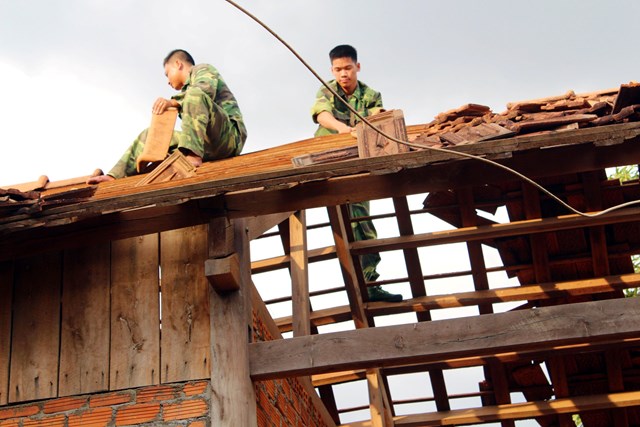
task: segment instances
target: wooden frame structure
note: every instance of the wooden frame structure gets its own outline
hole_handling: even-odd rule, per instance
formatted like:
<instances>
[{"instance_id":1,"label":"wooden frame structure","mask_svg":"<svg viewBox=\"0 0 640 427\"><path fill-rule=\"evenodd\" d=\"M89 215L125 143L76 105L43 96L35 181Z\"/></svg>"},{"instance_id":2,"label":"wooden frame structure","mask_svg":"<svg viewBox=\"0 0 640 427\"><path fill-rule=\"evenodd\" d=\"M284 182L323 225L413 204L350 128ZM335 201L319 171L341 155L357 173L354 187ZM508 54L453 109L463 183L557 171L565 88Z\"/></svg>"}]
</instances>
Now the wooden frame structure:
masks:
<instances>
[{"instance_id":1,"label":"wooden frame structure","mask_svg":"<svg viewBox=\"0 0 640 427\"><path fill-rule=\"evenodd\" d=\"M513 427L519 419L535 419L540 426L572 426L571 415L580 414L585 426L640 426L640 301L624 298L623 289L638 287L640 276L634 273L631 256L640 253L640 207L630 207L593 219L570 213L502 169L451 154L421 151L293 168L290 160L312 148L318 151L346 147L354 142L351 136L335 136L295 143L202 166L195 176L172 182L135 186L141 176L99 185L90 196L65 202L64 188L42 193L38 211L13 211L0 218L0 348L12 350L0 352L0 404L119 388L171 378L210 377L217 399L211 413L219 425L256 425L254 381L298 376L308 389L317 388L326 425L373 426L417 426L497 423ZM607 180L604 168L640 163L640 122L513 137L454 148L491 158L537 180L580 210L594 212L622 202L640 199L640 183ZM173 356L161 354L159 377L113 365L114 361L81 358L78 348L95 356L118 349L118 328L127 326L126 297L112 299L109 316L78 324L73 319L88 320L118 283L128 292L143 292L143 283L158 274L158 264L168 288L163 296L162 351L174 351ZM250 338L252 312L268 315L251 277L278 270L286 272L285 297L266 303L291 302L291 315L274 319L272 334L292 332L291 338L255 343ZM382 279L381 285L406 287L403 303L368 302L358 256L373 252L402 254L403 274ZM352 201L389 199L394 210L372 219L394 221L397 235L355 243L346 204ZM49 379L20 360L39 351L21 337L33 337L30 325L44 323L43 314L64 319L57 332L38 327L40 348L62 348L59 365L79 368L74 376L61 371ZM467 270L428 273L421 249L454 244L464 245L468 258ZM348 422L342 420L349 408L339 407L335 388L355 380L367 384L367 420ZM329 261L338 264L343 282L318 292L310 288L309 272L313 263ZM393 377L421 372L425 380L423 397L409 401L394 397ZM483 380L472 382L476 392L452 392L449 372L470 367L481 369ZM173 318L181 329L172 345L171 310L184 317L186 296L180 294L184 281L200 282L202 292L186 317ZM260 237L279 240L282 254L260 259L251 258L250 242ZM472 287L468 290L436 295L430 286L441 279L465 277ZM44 301L62 297L62 309L75 308L71 313L26 310L35 294ZM308 230L325 228L333 236L331 245L309 249ZM432 320L437 310L472 306L474 313L464 317ZM450 229L415 232L425 214L447 222ZM345 295L347 303L316 309L312 298L328 294ZM377 327L378 321L399 313L412 315L410 324ZM307 224L306 209L327 209L325 223ZM495 288L488 277L496 270L518 282ZM483 248L491 247L500 254L502 266L487 266ZM499 223L478 213L500 209L508 211L508 222ZM429 409L406 415L401 405L426 402ZM319 334L321 328L346 322L351 330ZM205 335L195 339L194 321L207 323ZM425 196L422 208L410 207L408 196ZM197 351L184 349L184 334L199 344ZM424 127L408 126L409 139L420 134ZM111 340L95 339L96 331L111 331ZM508 312L495 309L504 302L517 302ZM174 285L180 302L173 305L170 288ZM144 313L158 312L157 300ZM59 335L62 345L46 341ZM33 272L49 270L48 279ZM129 372L124 384L117 373ZM62 293L56 277L64 277ZM15 384L30 384L26 392Z\"/></svg>"}]
</instances>

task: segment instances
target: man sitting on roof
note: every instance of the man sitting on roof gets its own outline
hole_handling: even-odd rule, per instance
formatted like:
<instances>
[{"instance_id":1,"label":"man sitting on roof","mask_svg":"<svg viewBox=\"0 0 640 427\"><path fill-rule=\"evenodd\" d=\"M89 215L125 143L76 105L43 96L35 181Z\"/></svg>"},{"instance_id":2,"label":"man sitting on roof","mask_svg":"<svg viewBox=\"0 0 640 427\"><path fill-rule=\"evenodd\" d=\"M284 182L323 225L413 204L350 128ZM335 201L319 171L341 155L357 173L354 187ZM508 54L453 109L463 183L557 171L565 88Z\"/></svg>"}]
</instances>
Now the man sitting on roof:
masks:
<instances>
[{"instance_id":1,"label":"man sitting on roof","mask_svg":"<svg viewBox=\"0 0 640 427\"><path fill-rule=\"evenodd\" d=\"M239 155L246 141L247 133L237 101L216 68L208 64L195 65L193 57L185 50L177 49L170 52L165 58L163 63L169 86L180 92L169 99L158 98L153 105L152 110L153 114L161 114L171 107L178 109L182 123L182 131L174 131L171 140L169 152L179 149L191 164L197 167L204 161L220 159ZM94 184L136 174L136 160L143 151L148 129L138 136L112 169L105 175L89 178L86 183Z\"/></svg>"},{"instance_id":2,"label":"man sitting on roof","mask_svg":"<svg viewBox=\"0 0 640 427\"><path fill-rule=\"evenodd\" d=\"M360 64L357 60L357 51L351 45L339 45L330 51L331 71L336 80L329 81L328 85L340 95L341 100L336 98L326 87L322 86L316 96L316 100L311 110L313 122L320 124L314 136L353 132L359 119L344 105L345 101L364 117L379 113L383 110L381 94L357 79L357 74L360 70ZM378 253L362 255L360 260L366 282L374 282L379 276L376 268L381 259ZM376 239L377 232L371 220L351 222L355 240ZM369 301L381 301L398 302L402 300L402 295L389 293L378 286L369 286L368 291ZM351 218L369 217L369 201L348 204Z\"/></svg>"}]
</instances>

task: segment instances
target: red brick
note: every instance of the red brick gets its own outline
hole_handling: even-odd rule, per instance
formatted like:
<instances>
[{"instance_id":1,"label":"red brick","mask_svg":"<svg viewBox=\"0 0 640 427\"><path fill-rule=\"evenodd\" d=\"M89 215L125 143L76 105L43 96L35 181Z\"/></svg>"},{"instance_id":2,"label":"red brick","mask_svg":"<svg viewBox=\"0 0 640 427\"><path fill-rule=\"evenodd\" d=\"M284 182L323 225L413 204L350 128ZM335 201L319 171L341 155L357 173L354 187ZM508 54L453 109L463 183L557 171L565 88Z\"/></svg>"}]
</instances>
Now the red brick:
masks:
<instances>
[{"instance_id":1,"label":"red brick","mask_svg":"<svg viewBox=\"0 0 640 427\"><path fill-rule=\"evenodd\" d=\"M29 406L12 407L4 409L0 409L0 420L8 419L13 418L26 417L37 414L40 410L39 406L35 405L27 405Z\"/></svg>"},{"instance_id":2,"label":"red brick","mask_svg":"<svg viewBox=\"0 0 640 427\"><path fill-rule=\"evenodd\" d=\"M190 384L186 384L183 389L183 393L187 396L193 396L198 395L204 393L207 388L209 384L208 382L204 381L200 382Z\"/></svg>"},{"instance_id":3,"label":"red brick","mask_svg":"<svg viewBox=\"0 0 640 427\"><path fill-rule=\"evenodd\" d=\"M302 421L304 425L309 425L311 416L309 411L303 411L301 415Z\"/></svg>"},{"instance_id":4,"label":"red brick","mask_svg":"<svg viewBox=\"0 0 640 427\"><path fill-rule=\"evenodd\" d=\"M7 420L3 421L0 421L0 427L19 427L19 422L16 420Z\"/></svg>"},{"instance_id":5,"label":"red brick","mask_svg":"<svg viewBox=\"0 0 640 427\"><path fill-rule=\"evenodd\" d=\"M66 397L45 402L44 405L43 412L47 414L59 413L71 410L78 409L85 405L88 399L87 397Z\"/></svg>"},{"instance_id":6,"label":"red brick","mask_svg":"<svg viewBox=\"0 0 640 427\"><path fill-rule=\"evenodd\" d=\"M132 401L132 395L129 393L109 393L107 394L97 395L91 396L89 404L90 407L94 407L113 406L130 402Z\"/></svg>"},{"instance_id":7,"label":"red brick","mask_svg":"<svg viewBox=\"0 0 640 427\"><path fill-rule=\"evenodd\" d=\"M268 394L270 398L275 398L277 394L276 389L276 385L275 381L265 381L264 383Z\"/></svg>"},{"instance_id":8,"label":"red brick","mask_svg":"<svg viewBox=\"0 0 640 427\"><path fill-rule=\"evenodd\" d=\"M116 419L116 426L133 425L156 420L160 412L160 404L136 404L120 408L117 410Z\"/></svg>"},{"instance_id":9,"label":"red brick","mask_svg":"<svg viewBox=\"0 0 640 427\"><path fill-rule=\"evenodd\" d=\"M193 400L188 400L173 404L165 404L163 411L163 419L166 421L187 419L200 417L208 413L209 408L207 402L202 399L195 399Z\"/></svg>"},{"instance_id":10,"label":"red brick","mask_svg":"<svg viewBox=\"0 0 640 427\"><path fill-rule=\"evenodd\" d=\"M268 419L270 419L272 423L279 426L281 424L282 416L275 406L268 406L266 409Z\"/></svg>"},{"instance_id":11,"label":"red brick","mask_svg":"<svg viewBox=\"0 0 640 427\"><path fill-rule=\"evenodd\" d=\"M266 412L261 408L257 408L257 426L260 427L268 427L269 423Z\"/></svg>"},{"instance_id":12,"label":"red brick","mask_svg":"<svg viewBox=\"0 0 640 427\"><path fill-rule=\"evenodd\" d=\"M285 408L285 409L284 413L285 417L291 425L296 425L296 422L298 418L298 416L294 409L291 405L290 405Z\"/></svg>"},{"instance_id":13,"label":"red brick","mask_svg":"<svg viewBox=\"0 0 640 427\"><path fill-rule=\"evenodd\" d=\"M49 417L36 420L25 420L23 423L23 427L64 427L66 418L64 415L56 415L58 416Z\"/></svg>"},{"instance_id":14,"label":"red brick","mask_svg":"<svg viewBox=\"0 0 640 427\"><path fill-rule=\"evenodd\" d=\"M113 414L113 409L109 407L100 407L98 408L90 409L78 414L69 415L68 427L106 427L111 422Z\"/></svg>"},{"instance_id":15,"label":"red brick","mask_svg":"<svg viewBox=\"0 0 640 427\"><path fill-rule=\"evenodd\" d=\"M206 425L204 421L194 421L187 425L190 427L206 427Z\"/></svg>"},{"instance_id":16,"label":"red brick","mask_svg":"<svg viewBox=\"0 0 640 427\"><path fill-rule=\"evenodd\" d=\"M154 386L142 389L137 391L136 401L139 403L154 402L170 400L175 399L178 395L177 389L173 387L169 386Z\"/></svg>"},{"instance_id":17,"label":"red brick","mask_svg":"<svg viewBox=\"0 0 640 427\"><path fill-rule=\"evenodd\" d=\"M286 407L290 405L283 394L278 394L276 405L282 414L285 414Z\"/></svg>"},{"instance_id":18,"label":"red brick","mask_svg":"<svg viewBox=\"0 0 640 427\"><path fill-rule=\"evenodd\" d=\"M264 391L259 391L257 394L257 405L262 408L265 408L272 405Z\"/></svg>"},{"instance_id":19,"label":"red brick","mask_svg":"<svg viewBox=\"0 0 640 427\"><path fill-rule=\"evenodd\" d=\"M282 388L285 395L288 400L291 400L292 398L292 388L289 382L290 381L289 379L285 379L282 383Z\"/></svg>"}]
</instances>

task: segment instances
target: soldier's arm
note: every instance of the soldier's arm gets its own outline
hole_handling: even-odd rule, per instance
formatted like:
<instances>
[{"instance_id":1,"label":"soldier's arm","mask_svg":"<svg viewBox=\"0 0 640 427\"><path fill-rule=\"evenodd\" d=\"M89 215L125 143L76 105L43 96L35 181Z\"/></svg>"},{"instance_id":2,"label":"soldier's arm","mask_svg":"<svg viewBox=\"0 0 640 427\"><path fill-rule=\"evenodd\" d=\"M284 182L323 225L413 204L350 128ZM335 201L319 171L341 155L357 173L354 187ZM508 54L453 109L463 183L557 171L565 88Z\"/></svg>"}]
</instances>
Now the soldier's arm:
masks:
<instances>
[{"instance_id":1,"label":"soldier's arm","mask_svg":"<svg viewBox=\"0 0 640 427\"><path fill-rule=\"evenodd\" d=\"M331 113L327 111L323 111L316 116L317 123L326 128L337 131L339 133L350 133L353 129L349 126L341 122L334 117Z\"/></svg>"}]
</instances>

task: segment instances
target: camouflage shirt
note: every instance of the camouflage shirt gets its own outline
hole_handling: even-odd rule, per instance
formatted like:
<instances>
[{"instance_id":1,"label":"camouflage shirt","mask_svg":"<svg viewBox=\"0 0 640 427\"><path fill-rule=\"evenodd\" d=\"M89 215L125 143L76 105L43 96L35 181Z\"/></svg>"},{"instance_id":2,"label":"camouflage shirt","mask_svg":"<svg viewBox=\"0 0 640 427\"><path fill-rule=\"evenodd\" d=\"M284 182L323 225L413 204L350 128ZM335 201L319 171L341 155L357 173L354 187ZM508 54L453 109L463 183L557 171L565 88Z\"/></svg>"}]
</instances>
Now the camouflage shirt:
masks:
<instances>
[{"instance_id":1,"label":"camouflage shirt","mask_svg":"<svg viewBox=\"0 0 640 427\"><path fill-rule=\"evenodd\" d=\"M190 74L180 92L171 97L181 104L189 87L194 86L199 88L209 95L212 101L223 109L231 120L236 123L243 142L246 140L247 132L237 101L220 74L216 68L208 64L198 64L191 68Z\"/></svg>"},{"instance_id":2,"label":"camouflage shirt","mask_svg":"<svg viewBox=\"0 0 640 427\"><path fill-rule=\"evenodd\" d=\"M351 96L347 96L336 80L332 80L327 83L333 89L355 109L360 114L365 117L375 114L381 111L383 106L380 93L372 89L362 82L358 81L356 89ZM326 111L330 113L338 120L349 126L353 127L360 120L340 100L334 99L336 98L326 87L322 86L317 94L315 103L311 109L312 119L317 124L317 117L321 112ZM315 132L315 136L321 136L336 133L336 131L319 126L318 130Z\"/></svg>"}]
</instances>

